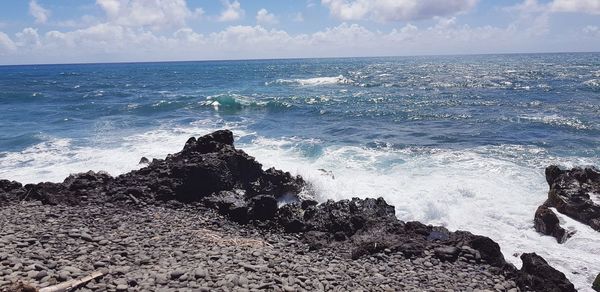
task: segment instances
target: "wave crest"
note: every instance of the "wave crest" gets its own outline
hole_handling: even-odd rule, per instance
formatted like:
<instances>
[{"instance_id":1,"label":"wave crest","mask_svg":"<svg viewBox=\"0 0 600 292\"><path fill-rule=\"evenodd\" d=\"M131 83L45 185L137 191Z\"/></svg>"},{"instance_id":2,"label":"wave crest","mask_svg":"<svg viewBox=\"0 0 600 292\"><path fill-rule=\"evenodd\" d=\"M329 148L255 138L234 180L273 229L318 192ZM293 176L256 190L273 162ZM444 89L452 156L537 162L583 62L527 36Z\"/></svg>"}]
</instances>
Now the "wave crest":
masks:
<instances>
[{"instance_id":1,"label":"wave crest","mask_svg":"<svg viewBox=\"0 0 600 292\"><path fill-rule=\"evenodd\" d=\"M353 82L352 80L347 78L342 75L337 76L329 77L318 77L302 79L278 79L272 82L267 82L265 85L269 86L274 84L281 85L289 85L312 86L324 85L345 84L352 84Z\"/></svg>"}]
</instances>

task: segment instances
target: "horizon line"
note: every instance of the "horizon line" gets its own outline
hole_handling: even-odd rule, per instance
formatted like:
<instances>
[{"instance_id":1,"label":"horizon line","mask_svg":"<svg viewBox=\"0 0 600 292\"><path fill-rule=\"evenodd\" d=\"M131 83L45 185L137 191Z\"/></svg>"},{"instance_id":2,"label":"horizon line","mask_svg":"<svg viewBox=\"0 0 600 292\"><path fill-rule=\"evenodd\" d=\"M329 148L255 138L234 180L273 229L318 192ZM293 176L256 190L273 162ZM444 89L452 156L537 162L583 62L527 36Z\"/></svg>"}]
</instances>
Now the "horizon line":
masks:
<instances>
[{"instance_id":1,"label":"horizon line","mask_svg":"<svg viewBox=\"0 0 600 292\"><path fill-rule=\"evenodd\" d=\"M54 63L33 63L11 64L0 64L0 67L35 66L69 65L90 65L113 64L140 64L163 63L184 63L207 62L230 62L253 61L265 61L288 60L319 59L330 59L375 58L396 58L419 57L436 57L469 56L515 55L528 55L561 54L589 54L600 53L600 51L550 51L548 52L521 52L499 53L487 53L439 54L394 55L368 56L341 56L319 57L292 57L270 58L262 58L218 59L180 60L167 60L145 61L117 61L95 62L76 62Z\"/></svg>"}]
</instances>

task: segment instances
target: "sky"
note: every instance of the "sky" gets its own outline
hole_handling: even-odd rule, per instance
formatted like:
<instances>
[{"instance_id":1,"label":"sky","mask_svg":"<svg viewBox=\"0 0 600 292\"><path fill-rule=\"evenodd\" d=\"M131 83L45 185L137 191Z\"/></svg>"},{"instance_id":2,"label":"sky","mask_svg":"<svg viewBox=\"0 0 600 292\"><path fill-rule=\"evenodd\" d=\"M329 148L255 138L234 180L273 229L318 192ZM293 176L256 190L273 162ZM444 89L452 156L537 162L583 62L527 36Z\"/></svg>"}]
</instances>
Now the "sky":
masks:
<instances>
[{"instance_id":1,"label":"sky","mask_svg":"<svg viewBox=\"0 0 600 292\"><path fill-rule=\"evenodd\" d=\"M247 59L424 55L600 51L600 0L319 0L25 0L2 0L0 4L0 64L74 63Z\"/></svg>"}]
</instances>

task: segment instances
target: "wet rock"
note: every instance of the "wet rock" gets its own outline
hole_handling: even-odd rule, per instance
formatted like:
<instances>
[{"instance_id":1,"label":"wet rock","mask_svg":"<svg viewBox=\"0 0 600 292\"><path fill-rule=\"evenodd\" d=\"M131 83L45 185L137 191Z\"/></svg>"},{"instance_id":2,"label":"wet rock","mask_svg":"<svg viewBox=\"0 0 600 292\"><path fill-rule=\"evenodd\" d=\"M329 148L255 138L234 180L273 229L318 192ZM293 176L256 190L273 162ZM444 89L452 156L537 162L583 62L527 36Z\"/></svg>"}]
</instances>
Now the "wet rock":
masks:
<instances>
[{"instance_id":1,"label":"wet rock","mask_svg":"<svg viewBox=\"0 0 600 292\"><path fill-rule=\"evenodd\" d=\"M565 231L565 229L560 226L558 218L554 212L545 205L542 205L538 207L534 216L534 226L537 231L543 234L548 235L555 237L558 243L564 243L568 238L571 234Z\"/></svg>"},{"instance_id":2,"label":"wet rock","mask_svg":"<svg viewBox=\"0 0 600 292\"><path fill-rule=\"evenodd\" d=\"M479 252L482 259L484 260L492 266L501 267L506 264L506 262L498 244L489 238L482 236L474 236L474 238L470 241L469 245Z\"/></svg>"},{"instance_id":3,"label":"wet rock","mask_svg":"<svg viewBox=\"0 0 600 292\"><path fill-rule=\"evenodd\" d=\"M523 268L518 272L517 283L521 289L525 288L526 290L555 292L567 292L576 291L572 283L570 283L563 273L553 268L541 257L534 253L526 253L520 256L523 262Z\"/></svg>"},{"instance_id":4,"label":"wet rock","mask_svg":"<svg viewBox=\"0 0 600 292\"><path fill-rule=\"evenodd\" d=\"M556 166L550 166L546 168L546 179L550 187L548 194L548 198L544 204L549 207L555 207L559 212L588 225L597 231L600 231L600 205L594 202L591 197L600 195L600 171L594 167L584 168L577 167L570 170L563 170Z\"/></svg>"},{"instance_id":5,"label":"wet rock","mask_svg":"<svg viewBox=\"0 0 600 292\"><path fill-rule=\"evenodd\" d=\"M427 237L427 240L433 241L437 240L441 241L444 241L449 239L449 235L445 232L436 231L432 231Z\"/></svg>"},{"instance_id":6,"label":"wet rock","mask_svg":"<svg viewBox=\"0 0 600 292\"><path fill-rule=\"evenodd\" d=\"M600 272L596 277L592 285L592 289L594 289L596 291L600 292Z\"/></svg>"}]
</instances>

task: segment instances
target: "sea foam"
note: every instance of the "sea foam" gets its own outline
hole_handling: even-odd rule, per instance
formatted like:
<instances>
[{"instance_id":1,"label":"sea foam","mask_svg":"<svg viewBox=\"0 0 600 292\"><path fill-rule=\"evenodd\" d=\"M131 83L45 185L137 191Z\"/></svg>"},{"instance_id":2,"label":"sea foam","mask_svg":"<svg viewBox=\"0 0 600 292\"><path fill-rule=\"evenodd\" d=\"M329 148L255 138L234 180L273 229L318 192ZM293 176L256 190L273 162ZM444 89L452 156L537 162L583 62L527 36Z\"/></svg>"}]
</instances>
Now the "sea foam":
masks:
<instances>
[{"instance_id":1,"label":"sea foam","mask_svg":"<svg viewBox=\"0 0 600 292\"><path fill-rule=\"evenodd\" d=\"M283 85L289 85L312 86L324 85L341 84L351 84L353 81L341 75L337 76L329 77L318 77L302 79L278 79L272 82L267 82L266 85L278 84Z\"/></svg>"}]
</instances>

